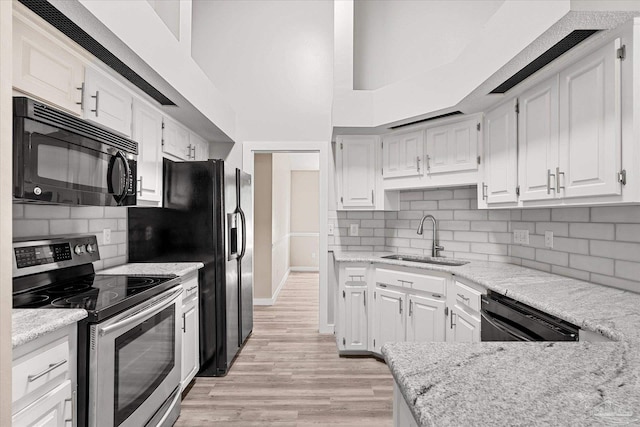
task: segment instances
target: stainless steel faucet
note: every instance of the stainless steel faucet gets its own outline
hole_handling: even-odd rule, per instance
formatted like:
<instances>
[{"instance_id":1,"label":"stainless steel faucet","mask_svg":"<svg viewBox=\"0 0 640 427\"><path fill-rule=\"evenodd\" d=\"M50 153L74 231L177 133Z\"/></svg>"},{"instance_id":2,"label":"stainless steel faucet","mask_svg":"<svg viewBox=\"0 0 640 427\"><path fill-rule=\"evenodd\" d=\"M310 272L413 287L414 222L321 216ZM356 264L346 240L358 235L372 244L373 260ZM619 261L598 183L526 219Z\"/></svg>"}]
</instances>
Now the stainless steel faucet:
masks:
<instances>
[{"instance_id":1,"label":"stainless steel faucet","mask_svg":"<svg viewBox=\"0 0 640 427\"><path fill-rule=\"evenodd\" d=\"M422 235L423 233L423 224L426 218L432 221L433 228L432 226L433 231L432 248L432 257L438 257L440 251L444 250L443 246L438 245L437 236L437 221L434 216L429 214L430 215L424 215L420 221L420 223L418 227L417 234Z\"/></svg>"}]
</instances>

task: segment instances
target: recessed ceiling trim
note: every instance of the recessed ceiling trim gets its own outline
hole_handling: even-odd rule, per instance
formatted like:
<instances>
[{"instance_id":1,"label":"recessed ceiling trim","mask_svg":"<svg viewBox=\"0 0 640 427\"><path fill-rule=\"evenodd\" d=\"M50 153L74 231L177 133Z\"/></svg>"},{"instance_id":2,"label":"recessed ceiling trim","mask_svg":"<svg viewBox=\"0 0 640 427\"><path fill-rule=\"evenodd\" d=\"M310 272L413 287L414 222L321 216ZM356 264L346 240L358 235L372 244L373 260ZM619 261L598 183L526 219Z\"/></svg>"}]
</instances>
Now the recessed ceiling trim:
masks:
<instances>
[{"instance_id":1,"label":"recessed ceiling trim","mask_svg":"<svg viewBox=\"0 0 640 427\"><path fill-rule=\"evenodd\" d=\"M588 30L574 30L527 65L490 92L492 94L503 94L520 83L524 80L586 39L601 30L586 29Z\"/></svg>"},{"instance_id":2,"label":"recessed ceiling trim","mask_svg":"<svg viewBox=\"0 0 640 427\"><path fill-rule=\"evenodd\" d=\"M177 105L164 95L144 79L101 44L46 0L17 0L68 37L125 78L160 104L166 106L174 106Z\"/></svg>"},{"instance_id":3,"label":"recessed ceiling trim","mask_svg":"<svg viewBox=\"0 0 640 427\"><path fill-rule=\"evenodd\" d=\"M397 129L426 122L451 116L463 114L461 111L453 111L455 112L451 112L432 117L419 120L403 124L390 127L387 129Z\"/></svg>"}]
</instances>

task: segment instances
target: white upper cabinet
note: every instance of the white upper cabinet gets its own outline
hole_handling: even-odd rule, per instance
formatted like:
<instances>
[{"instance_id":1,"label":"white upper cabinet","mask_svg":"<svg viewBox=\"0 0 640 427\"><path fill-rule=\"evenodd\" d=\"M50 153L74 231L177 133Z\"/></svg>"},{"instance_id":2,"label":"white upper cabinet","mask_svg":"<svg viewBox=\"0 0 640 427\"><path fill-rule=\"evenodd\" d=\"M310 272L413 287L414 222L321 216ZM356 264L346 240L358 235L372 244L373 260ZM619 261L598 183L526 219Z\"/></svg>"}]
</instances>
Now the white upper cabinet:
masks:
<instances>
[{"instance_id":1,"label":"white upper cabinet","mask_svg":"<svg viewBox=\"0 0 640 427\"><path fill-rule=\"evenodd\" d=\"M180 160L191 160L193 152L189 141L190 135L190 131L178 123L166 117L163 120L163 152L175 157Z\"/></svg>"},{"instance_id":2,"label":"white upper cabinet","mask_svg":"<svg viewBox=\"0 0 640 427\"><path fill-rule=\"evenodd\" d=\"M478 196L479 204L483 201L488 204L517 202L517 108L517 100L513 99L486 113L485 118L484 161L484 180L478 187Z\"/></svg>"},{"instance_id":3,"label":"white upper cabinet","mask_svg":"<svg viewBox=\"0 0 640 427\"><path fill-rule=\"evenodd\" d=\"M434 174L467 170L477 170L478 136L480 127L480 123L474 119L457 122L431 128L426 130L426 148L425 169L428 174Z\"/></svg>"},{"instance_id":4,"label":"white upper cabinet","mask_svg":"<svg viewBox=\"0 0 640 427\"><path fill-rule=\"evenodd\" d=\"M379 138L375 136L344 136L337 139L336 167L340 177L339 207L344 208L368 208L373 209L375 205L376 173L376 150L380 145Z\"/></svg>"},{"instance_id":5,"label":"white upper cabinet","mask_svg":"<svg viewBox=\"0 0 640 427\"><path fill-rule=\"evenodd\" d=\"M198 161L207 160L209 159L209 149L208 142L206 141L196 134L190 131L189 138L189 147L191 151L191 155L190 159Z\"/></svg>"},{"instance_id":6,"label":"white upper cabinet","mask_svg":"<svg viewBox=\"0 0 640 427\"><path fill-rule=\"evenodd\" d=\"M520 111L519 115L518 134L519 153L518 158L518 182L521 200L541 200L554 198L556 194L556 168L558 164L558 76L554 77L522 94L519 98Z\"/></svg>"},{"instance_id":7,"label":"white upper cabinet","mask_svg":"<svg viewBox=\"0 0 640 427\"><path fill-rule=\"evenodd\" d=\"M84 118L105 126L126 136L131 138L132 109L133 97L132 93L107 75L94 68L87 67L85 77L85 85L83 106L84 108Z\"/></svg>"},{"instance_id":8,"label":"white upper cabinet","mask_svg":"<svg viewBox=\"0 0 640 427\"><path fill-rule=\"evenodd\" d=\"M621 168L621 138L620 61L617 57L617 51L620 46L620 38L615 40L560 72L560 140L558 188L562 197L570 197L616 195L620 194L621 188L617 175Z\"/></svg>"},{"instance_id":9,"label":"white upper cabinet","mask_svg":"<svg viewBox=\"0 0 640 427\"><path fill-rule=\"evenodd\" d=\"M383 179L399 177L406 177L423 175L424 171L423 163L424 135L423 130L415 132L385 136L383 140Z\"/></svg>"},{"instance_id":10,"label":"white upper cabinet","mask_svg":"<svg viewBox=\"0 0 640 427\"><path fill-rule=\"evenodd\" d=\"M141 200L161 203L162 199L162 158L161 154L162 134L162 117L161 113L139 100L135 100L133 106L133 140L139 143L139 153L137 161L137 188L138 192L137 199Z\"/></svg>"},{"instance_id":11,"label":"white upper cabinet","mask_svg":"<svg viewBox=\"0 0 640 427\"><path fill-rule=\"evenodd\" d=\"M25 18L18 12L14 10L13 25L13 88L30 96L49 103L78 116L82 115L82 88L84 80L84 63L77 54L49 35L40 27Z\"/></svg>"}]
</instances>

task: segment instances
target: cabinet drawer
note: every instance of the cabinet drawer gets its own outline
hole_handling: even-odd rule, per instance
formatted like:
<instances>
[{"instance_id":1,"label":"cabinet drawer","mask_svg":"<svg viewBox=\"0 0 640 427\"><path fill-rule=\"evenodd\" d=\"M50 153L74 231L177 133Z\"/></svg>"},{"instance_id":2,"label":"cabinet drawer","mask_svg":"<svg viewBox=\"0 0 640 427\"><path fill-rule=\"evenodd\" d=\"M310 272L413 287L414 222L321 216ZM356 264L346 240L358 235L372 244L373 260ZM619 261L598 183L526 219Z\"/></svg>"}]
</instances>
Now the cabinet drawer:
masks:
<instances>
[{"instance_id":1,"label":"cabinet drawer","mask_svg":"<svg viewBox=\"0 0 640 427\"><path fill-rule=\"evenodd\" d=\"M444 294L446 285L446 278L442 277L417 274L385 269L376 269L376 282L390 285L413 289L425 292Z\"/></svg>"},{"instance_id":2,"label":"cabinet drawer","mask_svg":"<svg viewBox=\"0 0 640 427\"><path fill-rule=\"evenodd\" d=\"M481 292L463 284L457 281L455 281L453 285L453 291L456 302L464 306L466 306L478 312L480 311L481 296Z\"/></svg>"},{"instance_id":3,"label":"cabinet drawer","mask_svg":"<svg viewBox=\"0 0 640 427\"><path fill-rule=\"evenodd\" d=\"M366 282L366 277L367 267L347 267L343 270L345 271L344 276L344 280L347 282Z\"/></svg>"},{"instance_id":4,"label":"cabinet drawer","mask_svg":"<svg viewBox=\"0 0 640 427\"><path fill-rule=\"evenodd\" d=\"M44 347L39 351L32 352L19 359L14 362L12 372L12 401L14 402L26 395L42 388L43 392L58 383L69 377L70 356L68 339L66 337L62 339Z\"/></svg>"}]
</instances>

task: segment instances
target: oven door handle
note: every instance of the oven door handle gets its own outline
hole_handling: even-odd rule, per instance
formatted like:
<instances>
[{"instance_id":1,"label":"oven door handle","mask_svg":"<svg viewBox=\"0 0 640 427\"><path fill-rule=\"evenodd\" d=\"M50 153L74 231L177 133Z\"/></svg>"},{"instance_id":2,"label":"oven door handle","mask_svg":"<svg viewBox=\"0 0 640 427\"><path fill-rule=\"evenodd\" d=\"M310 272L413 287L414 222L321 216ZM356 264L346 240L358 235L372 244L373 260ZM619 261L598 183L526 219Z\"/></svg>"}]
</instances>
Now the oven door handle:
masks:
<instances>
[{"instance_id":1,"label":"oven door handle","mask_svg":"<svg viewBox=\"0 0 640 427\"><path fill-rule=\"evenodd\" d=\"M172 304L183 292L182 286L177 286L176 288L169 291L163 296L149 305L135 312L119 321L118 322L98 330L100 336L104 336L112 332L126 327L137 322L141 319L155 312L159 312Z\"/></svg>"},{"instance_id":2,"label":"oven door handle","mask_svg":"<svg viewBox=\"0 0 640 427\"><path fill-rule=\"evenodd\" d=\"M501 331L521 341L533 341L531 338L517 333L503 325L503 322L499 321L499 320L485 314L485 312L481 312L481 317L486 321L492 326Z\"/></svg>"}]
</instances>

